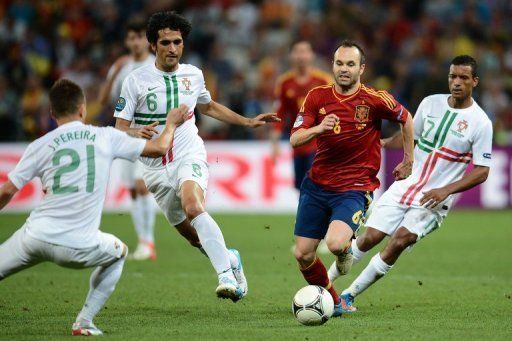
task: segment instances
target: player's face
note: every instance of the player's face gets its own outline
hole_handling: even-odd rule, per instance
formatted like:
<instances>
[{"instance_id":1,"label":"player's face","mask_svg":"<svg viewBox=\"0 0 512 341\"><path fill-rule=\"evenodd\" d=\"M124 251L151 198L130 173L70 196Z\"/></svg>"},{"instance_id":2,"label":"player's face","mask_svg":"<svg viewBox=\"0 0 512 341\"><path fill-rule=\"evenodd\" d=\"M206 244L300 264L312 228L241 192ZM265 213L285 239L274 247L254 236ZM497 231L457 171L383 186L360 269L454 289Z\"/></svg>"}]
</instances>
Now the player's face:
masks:
<instances>
[{"instance_id":1,"label":"player's face","mask_svg":"<svg viewBox=\"0 0 512 341\"><path fill-rule=\"evenodd\" d=\"M308 42L300 42L295 44L292 49L290 54L291 62L294 66L299 67L306 67L310 65L313 61L314 57L314 53L311 46Z\"/></svg>"},{"instance_id":2,"label":"player's face","mask_svg":"<svg viewBox=\"0 0 512 341\"><path fill-rule=\"evenodd\" d=\"M178 65L179 61L182 55L184 45L182 36L180 31L174 31L168 28L158 31L159 36L156 45L152 45L152 48L156 55L157 64L162 67L163 70L168 72L177 70Z\"/></svg>"},{"instance_id":3,"label":"player's face","mask_svg":"<svg viewBox=\"0 0 512 341\"><path fill-rule=\"evenodd\" d=\"M359 82L361 74L364 72L365 64L360 64L361 58L359 50L355 47L341 47L334 53L333 71L336 82L341 88L350 88Z\"/></svg>"},{"instance_id":4,"label":"player's face","mask_svg":"<svg viewBox=\"0 0 512 341\"><path fill-rule=\"evenodd\" d=\"M448 77L449 89L451 94L454 99L459 100L463 100L471 97L473 88L477 86L479 78L472 75L472 70L471 66L467 65L451 65Z\"/></svg>"},{"instance_id":5,"label":"player's face","mask_svg":"<svg viewBox=\"0 0 512 341\"><path fill-rule=\"evenodd\" d=\"M149 46L149 42L147 40L146 36L145 31L137 32L133 31L129 31L126 36L125 41L126 46L129 50L132 55L141 55L148 50Z\"/></svg>"}]
</instances>

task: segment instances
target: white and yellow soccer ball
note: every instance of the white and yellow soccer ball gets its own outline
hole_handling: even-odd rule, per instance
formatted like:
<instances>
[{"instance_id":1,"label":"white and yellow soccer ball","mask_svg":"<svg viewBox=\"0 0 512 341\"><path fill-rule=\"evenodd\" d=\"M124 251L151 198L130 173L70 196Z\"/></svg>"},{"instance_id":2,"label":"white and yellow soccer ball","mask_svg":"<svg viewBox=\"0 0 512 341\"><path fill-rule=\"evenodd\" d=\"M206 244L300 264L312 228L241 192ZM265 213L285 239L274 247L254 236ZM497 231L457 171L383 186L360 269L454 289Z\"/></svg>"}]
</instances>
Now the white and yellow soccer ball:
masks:
<instances>
[{"instance_id":1,"label":"white and yellow soccer ball","mask_svg":"<svg viewBox=\"0 0 512 341\"><path fill-rule=\"evenodd\" d=\"M333 298L327 290L319 286L309 285L302 288L295 294L292 305L292 311L296 319L301 323L305 325L311 326L324 324L333 314L334 306Z\"/></svg>"}]
</instances>

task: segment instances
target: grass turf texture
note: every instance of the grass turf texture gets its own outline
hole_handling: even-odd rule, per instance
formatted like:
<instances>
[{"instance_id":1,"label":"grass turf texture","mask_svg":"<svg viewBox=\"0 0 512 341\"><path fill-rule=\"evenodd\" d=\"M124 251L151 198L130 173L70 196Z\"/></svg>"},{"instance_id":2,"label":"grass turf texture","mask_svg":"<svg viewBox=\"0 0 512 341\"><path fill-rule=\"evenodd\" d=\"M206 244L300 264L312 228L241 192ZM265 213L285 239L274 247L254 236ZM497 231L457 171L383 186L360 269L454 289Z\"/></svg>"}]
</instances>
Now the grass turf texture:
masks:
<instances>
[{"instance_id":1,"label":"grass turf texture","mask_svg":"<svg viewBox=\"0 0 512 341\"><path fill-rule=\"evenodd\" d=\"M159 215L157 222L157 263L126 261L124 272L115 292L95 320L96 325L105 332L105 337L117 339L288 339L301 340L357 339L512 339L512 247L511 211L482 212L458 211L451 214L440 229L418 244L410 254L405 253L390 274L355 300L358 314L331 320L319 327L300 326L291 314L291 301L295 292L305 285L290 251L294 218L290 216L238 215L215 215L228 243L241 251L249 284L249 296L237 304L217 299L214 292L217 282L209 261L195 249L191 248ZM68 338L72 322L80 309L87 293L90 270L68 270L49 263L44 263L14 275L0 283L0 339L45 339ZM134 250L136 240L129 215L104 215L102 229L117 235ZM6 240L23 222L26 215L0 215L0 242ZM341 292L369 261L367 256L348 276L337 281L336 288ZM333 258L326 256L324 262L328 268Z\"/></svg>"}]
</instances>

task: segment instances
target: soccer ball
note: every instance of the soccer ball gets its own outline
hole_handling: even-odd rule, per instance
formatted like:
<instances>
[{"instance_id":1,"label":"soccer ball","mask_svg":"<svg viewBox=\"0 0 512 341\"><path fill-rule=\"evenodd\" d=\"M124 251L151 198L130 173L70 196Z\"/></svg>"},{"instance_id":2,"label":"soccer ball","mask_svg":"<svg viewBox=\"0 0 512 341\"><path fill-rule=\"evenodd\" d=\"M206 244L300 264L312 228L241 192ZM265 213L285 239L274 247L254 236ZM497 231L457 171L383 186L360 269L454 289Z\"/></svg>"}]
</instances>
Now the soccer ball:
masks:
<instances>
[{"instance_id":1,"label":"soccer ball","mask_svg":"<svg viewBox=\"0 0 512 341\"><path fill-rule=\"evenodd\" d=\"M320 325L325 323L333 314L334 306L333 298L327 290L319 286L309 285L304 287L297 292L294 297L292 307L292 311L296 319L301 323L305 325Z\"/></svg>"}]
</instances>

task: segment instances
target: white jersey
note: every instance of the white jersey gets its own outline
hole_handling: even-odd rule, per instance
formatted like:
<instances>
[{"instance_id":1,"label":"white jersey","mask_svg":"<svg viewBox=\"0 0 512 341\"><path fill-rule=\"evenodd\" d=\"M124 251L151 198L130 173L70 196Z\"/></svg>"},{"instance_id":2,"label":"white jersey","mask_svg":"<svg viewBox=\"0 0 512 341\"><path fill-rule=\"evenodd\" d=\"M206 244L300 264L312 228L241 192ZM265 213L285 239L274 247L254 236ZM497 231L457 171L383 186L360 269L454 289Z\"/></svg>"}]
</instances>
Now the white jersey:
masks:
<instances>
[{"instance_id":1,"label":"white jersey","mask_svg":"<svg viewBox=\"0 0 512 341\"><path fill-rule=\"evenodd\" d=\"M410 206L420 206L420 201L425 191L445 186L458 180L462 177L470 161L475 165L490 167L491 163L492 139L492 123L486 114L474 100L470 107L463 109L455 109L448 105L449 94L439 94L426 97L421 103L414 118L414 138L417 142L414 153L414 166L411 174L407 179L394 182L387 191L394 201ZM437 207L449 209L453 200L453 196L449 196L442 205Z\"/></svg>"},{"instance_id":2,"label":"white jersey","mask_svg":"<svg viewBox=\"0 0 512 341\"><path fill-rule=\"evenodd\" d=\"M206 160L206 153L203 141L198 134L198 130L195 124L194 109L197 103L206 104L211 102L210 92L205 88L204 78L201 70L190 64L179 64L176 72L165 72L158 69L152 64L142 67L130 73L123 83L121 94L117 102L114 117L132 121L132 127L142 127L158 120L157 130L161 132L164 128L168 111L182 104L186 104L190 111L190 118L176 128L171 149L164 157L157 159L142 157L141 161L149 168L158 169L189 156Z\"/></svg>"},{"instance_id":3,"label":"white jersey","mask_svg":"<svg viewBox=\"0 0 512 341\"><path fill-rule=\"evenodd\" d=\"M25 225L28 232L32 237L49 243L80 249L96 246L99 242L99 228L111 163L115 157L134 161L142 152L146 142L142 139L133 138L112 127L97 127L83 124L79 120L62 125L40 138L29 144L16 168L7 175L9 179L19 190L34 177L40 177L45 194L41 202L31 213Z\"/></svg>"},{"instance_id":4,"label":"white jersey","mask_svg":"<svg viewBox=\"0 0 512 341\"><path fill-rule=\"evenodd\" d=\"M113 81L110 95L112 103L116 103L120 95L122 87L123 82L128 75L133 71L138 68L143 66L153 64L155 60L155 56L153 54L149 54L145 60L141 61L134 61L133 57L129 57L129 59L121 68L121 69ZM111 77L115 70L114 64L110 69L108 73L108 77Z\"/></svg>"}]
</instances>

